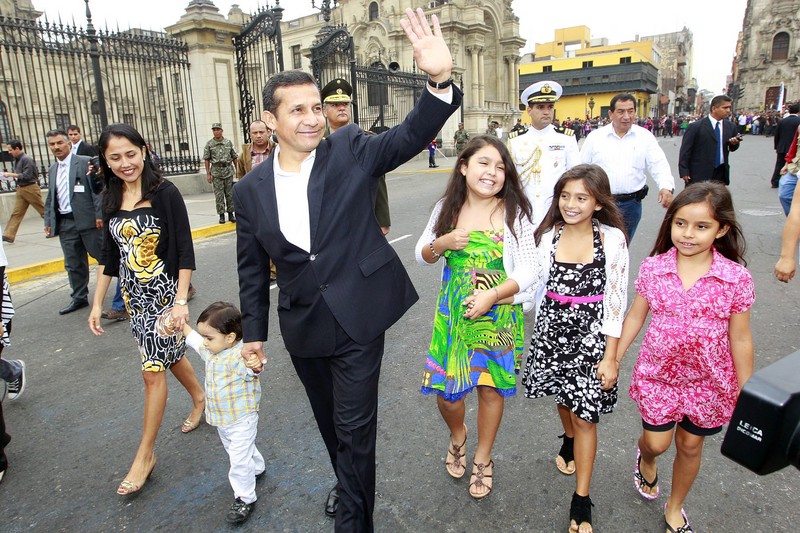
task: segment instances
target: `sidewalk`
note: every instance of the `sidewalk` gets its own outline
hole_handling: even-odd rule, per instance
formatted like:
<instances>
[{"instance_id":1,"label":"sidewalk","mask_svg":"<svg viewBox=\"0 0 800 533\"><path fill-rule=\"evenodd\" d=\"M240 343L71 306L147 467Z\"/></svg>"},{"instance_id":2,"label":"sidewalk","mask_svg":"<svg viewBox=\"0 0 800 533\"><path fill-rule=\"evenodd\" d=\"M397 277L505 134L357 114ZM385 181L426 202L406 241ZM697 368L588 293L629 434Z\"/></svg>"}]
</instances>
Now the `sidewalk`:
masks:
<instances>
[{"instance_id":1,"label":"sidewalk","mask_svg":"<svg viewBox=\"0 0 800 533\"><path fill-rule=\"evenodd\" d=\"M8 275L10 283L16 283L51 274L64 273L63 255L58 238L45 238L43 219L31 207L20 225L14 244L3 243L9 263L6 271ZM201 193L184 196L194 239L232 232L236 229L234 223L219 224L213 193ZM445 160L439 156L436 161L440 163L440 168L428 170L427 165L427 150L421 155L398 168L394 173L449 172L455 158Z\"/></svg>"}]
</instances>

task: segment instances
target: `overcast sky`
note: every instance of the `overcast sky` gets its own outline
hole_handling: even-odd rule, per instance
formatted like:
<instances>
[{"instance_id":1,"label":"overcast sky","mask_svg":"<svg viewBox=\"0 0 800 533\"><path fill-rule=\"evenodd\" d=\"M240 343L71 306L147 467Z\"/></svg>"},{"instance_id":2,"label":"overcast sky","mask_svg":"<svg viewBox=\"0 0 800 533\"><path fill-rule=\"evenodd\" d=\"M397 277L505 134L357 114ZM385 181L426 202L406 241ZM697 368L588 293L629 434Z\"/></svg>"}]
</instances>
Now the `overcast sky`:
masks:
<instances>
[{"instance_id":1,"label":"overcast sky","mask_svg":"<svg viewBox=\"0 0 800 533\"><path fill-rule=\"evenodd\" d=\"M640 3L616 0L572 0L548 3L540 0L513 0L514 11L520 19L520 34L528 41L522 52L533 51L536 42L552 41L554 29L583 24L591 28L592 38L607 37L610 44L633 40L639 35L649 35L677 31L686 26L692 31L694 39L694 77L698 79L699 88L718 93L723 91L735 51L737 36L742 27L746 0L728 0L724 2L713 2L706 0L680 0ZM184 12L190 0L137 0L133 3L115 0L89 0L95 25L124 28L135 27L158 30L177 21ZM32 0L35 7L43 11L52 20L59 16L85 26L85 4L83 0ZM285 21L313 13L310 0L281 0ZM221 13L226 15L232 4L238 4L246 13L266 4L266 0L213 0ZM549 10L542 9L543 3L554 8Z\"/></svg>"}]
</instances>

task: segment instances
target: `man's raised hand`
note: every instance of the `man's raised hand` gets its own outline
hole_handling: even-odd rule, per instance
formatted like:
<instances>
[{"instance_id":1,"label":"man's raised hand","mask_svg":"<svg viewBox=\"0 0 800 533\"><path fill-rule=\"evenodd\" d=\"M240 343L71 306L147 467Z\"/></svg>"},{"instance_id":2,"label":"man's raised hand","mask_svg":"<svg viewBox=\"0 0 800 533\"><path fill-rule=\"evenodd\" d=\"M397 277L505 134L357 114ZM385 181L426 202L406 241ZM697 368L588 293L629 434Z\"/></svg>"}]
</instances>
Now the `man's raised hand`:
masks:
<instances>
[{"instance_id":1,"label":"man's raised hand","mask_svg":"<svg viewBox=\"0 0 800 533\"><path fill-rule=\"evenodd\" d=\"M438 17L433 14L431 18L433 26L432 31L426 19L422 8L417 8L416 12L410 9L406 9L407 20L402 18L400 23L413 47L416 65L423 71L435 82L444 82L450 78L452 69L452 57L449 49L442 36Z\"/></svg>"}]
</instances>

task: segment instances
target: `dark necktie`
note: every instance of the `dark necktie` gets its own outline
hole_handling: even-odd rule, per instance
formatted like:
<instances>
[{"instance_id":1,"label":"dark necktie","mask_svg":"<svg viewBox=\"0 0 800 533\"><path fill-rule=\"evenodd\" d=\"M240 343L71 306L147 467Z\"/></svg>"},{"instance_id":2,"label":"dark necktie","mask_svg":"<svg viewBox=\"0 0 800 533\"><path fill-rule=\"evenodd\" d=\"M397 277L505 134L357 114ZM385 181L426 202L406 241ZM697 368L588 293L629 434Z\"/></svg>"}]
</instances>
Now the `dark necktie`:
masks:
<instances>
[{"instance_id":1,"label":"dark necktie","mask_svg":"<svg viewBox=\"0 0 800 533\"><path fill-rule=\"evenodd\" d=\"M720 121L717 121L714 131L715 134L716 144L715 162L714 164L715 168L720 166L723 162L723 157L721 140Z\"/></svg>"}]
</instances>

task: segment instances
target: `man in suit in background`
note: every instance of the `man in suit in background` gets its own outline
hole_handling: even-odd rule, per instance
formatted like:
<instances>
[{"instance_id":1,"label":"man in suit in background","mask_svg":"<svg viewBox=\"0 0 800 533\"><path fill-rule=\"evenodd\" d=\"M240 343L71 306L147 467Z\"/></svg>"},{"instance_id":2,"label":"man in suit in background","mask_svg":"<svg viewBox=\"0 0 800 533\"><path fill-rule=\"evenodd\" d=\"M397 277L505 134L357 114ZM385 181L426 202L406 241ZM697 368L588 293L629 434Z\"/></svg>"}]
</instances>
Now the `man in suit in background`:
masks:
<instances>
[{"instance_id":1,"label":"man in suit in background","mask_svg":"<svg viewBox=\"0 0 800 533\"><path fill-rule=\"evenodd\" d=\"M89 267L87 253L97 260L100 256L102 220L101 197L96 191L93 175L88 173L90 158L72 153L68 135L62 130L53 130L46 133L48 146L58 161L48 169L49 181L49 192L45 205L45 236L50 237L58 236L62 247L65 266L72 291L70 304L58 312L63 315L88 306Z\"/></svg>"},{"instance_id":2,"label":"man in suit in background","mask_svg":"<svg viewBox=\"0 0 800 533\"><path fill-rule=\"evenodd\" d=\"M91 157L97 156L98 154L97 150L92 146L82 140L82 135L80 129L77 125L69 125L67 132L71 145L71 152L74 154Z\"/></svg>"},{"instance_id":3,"label":"man in suit in background","mask_svg":"<svg viewBox=\"0 0 800 533\"><path fill-rule=\"evenodd\" d=\"M688 127L682 141L679 157L679 174L684 181L686 186L703 181L718 181L730 185L729 153L739 148L740 139L737 135L737 129L735 124L728 120L731 114L731 98L726 95L718 95L713 98L710 105L710 113L708 117L693 122Z\"/></svg>"},{"instance_id":4,"label":"man in suit in background","mask_svg":"<svg viewBox=\"0 0 800 533\"><path fill-rule=\"evenodd\" d=\"M800 116L797 115L800 110L800 103L796 102L788 105L788 110L789 114L785 117L779 120L775 129L774 138L774 146L777 156L775 168L771 180L771 187L776 189L779 185L779 181L781 176L780 172L786 162L785 158L792 144L795 133L800 125Z\"/></svg>"},{"instance_id":5,"label":"man in suit in background","mask_svg":"<svg viewBox=\"0 0 800 533\"><path fill-rule=\"evenodd\" d=\"M375 449L377 429L378 384L386 331L419 299L400 258L384 237L374 217L375 177L392 170L420 152L461 104L461 91L451 85L452 59L435 14L432 33L422 9L408 10L401 24L414 48L416 66L429 75L428 84L403 123L384 133L370 136L355 125L347 125L323 141L325 126L319 90L310 74L297 70L278 73L270 78L263 91L265 123L276 132L279 143L272 155L233 188L237 217L237 254L244 343L242 357L256 354L265 362L263 343L267 340L270 299L268 264L270 257L278 267L278 315L283 341L308 397L338 480L326 503L326 513L336 509L335 531L351 533L372 532L375 495Z\"/></svg>"}]
</instances>

